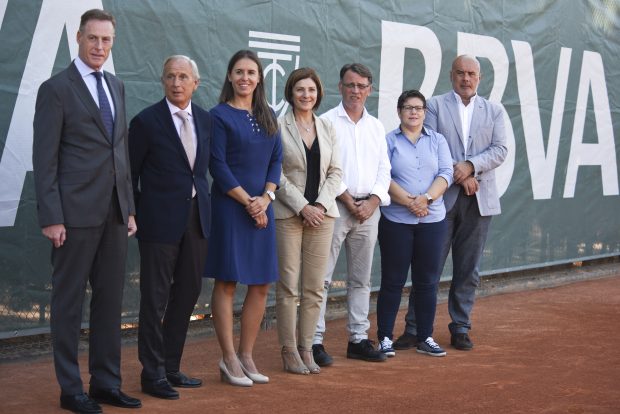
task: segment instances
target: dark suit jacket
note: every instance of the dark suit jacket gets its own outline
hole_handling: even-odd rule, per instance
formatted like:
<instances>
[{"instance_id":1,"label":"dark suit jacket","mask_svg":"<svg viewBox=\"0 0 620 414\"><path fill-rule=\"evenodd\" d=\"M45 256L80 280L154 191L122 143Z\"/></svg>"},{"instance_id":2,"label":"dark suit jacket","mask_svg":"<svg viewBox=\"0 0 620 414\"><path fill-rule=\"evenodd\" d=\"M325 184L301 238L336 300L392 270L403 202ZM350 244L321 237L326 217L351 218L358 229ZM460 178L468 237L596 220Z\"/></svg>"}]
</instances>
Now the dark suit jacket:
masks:
<instances>
[{"instance_id":1,"label":"dark suit jacket","mask_svg":"<svg viewBox=\"0 0 620 414\"><path fill-rule=\"evenodd\" d=\"M91 227L101 225L107 217L113 189L116 185L123 220L127 223L127 216L135 214L132 192L127 141L127 130L124 100L124 87L121 81L108 72L104 73L115 107L114 138L109 136L103 124L98 107L73 62L69 67L43 83L38 91L34 121L33 150L33 165L39 224L43 227L55 224L64 224L70 227Z\"/></svg>"},{"instance_id":2,"label":"dark suit jacket","mask_svg":"<svg viewBox=\"0 0 620 414\"><path fill-rule=\"evenodd\" d=\"M175 243L180 240L187 226L192 196L192 183L196 189L203 237L207 238L209 234L211 209L207 174L210 155L210 143L212 123L209 113L193 103L192 112L197 138L196 158L193 173L175 126L167 102L163 100L143 110L131 120L129 131L129 146L135 202L137 208L138 240L165 243Z\"/></svg>"}]
</instances>

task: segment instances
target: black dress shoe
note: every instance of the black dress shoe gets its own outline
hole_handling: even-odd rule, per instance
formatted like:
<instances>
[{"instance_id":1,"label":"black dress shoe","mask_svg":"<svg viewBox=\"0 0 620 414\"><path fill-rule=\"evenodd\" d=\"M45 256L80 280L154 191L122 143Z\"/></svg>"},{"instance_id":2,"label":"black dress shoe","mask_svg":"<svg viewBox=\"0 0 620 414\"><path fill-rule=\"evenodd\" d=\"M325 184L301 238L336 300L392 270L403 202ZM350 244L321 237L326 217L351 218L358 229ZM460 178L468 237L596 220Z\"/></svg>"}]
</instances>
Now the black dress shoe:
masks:
<instances>
[{"instance_id":1,"label":"black dress shoe","mask_svg":"<svg viewBox=\"0 0 620 414\"><path fill-rule=\"evenodd\" d=\"M471 350L474 346L467 333L456 333L451 335L451 345L458 350L462 350L467 351Z\"/></svg>"},{"instance_id":2,"label":"black dress shoe","mask_svg":"<svg viewBox=\"0 0 620 414\"><path fill-rule=\"evenodd\" d=\"M175 372L168 372L166 375L167 380L173 387L188 388L196 388L202 386L202 380L195 378L191 378L187 376L183 373L179 371Z\"/></svg>"},{"instance_id":3,"label":"black dress shoe","mask_svg":"<svg viewBox=\"0 0 620 414\"><path fill-rule=\"evenodd\" d=\"M374 348L373 341L367 339L363 339L358 343L348 342L347 353L347 358L354 359L358 359L367 361L372 362L382 362L387 360L387 355L380 351Z\"/></svg>"},{"instance_id":4,"label":"black dress shoe","mask_svg":"<svg viewBox=\"0 0 620 414\"><path fill-rule=\"evenodd\" d=\"M111 405L123 408L140 408L142 405L140 400L129 396L124 393L119 389L103 389L91 386L89 390L89 394L91 398L99 403Z\"/></svg>"},{"instance_id":5,"label":"black dress shoe","mask_svg":"<svg viewBox=\"0 0 620 414\"><path fill-rule=\"evenodd\" d=\"M166 378L159 379L153 380L142 379L141 381L142 391L145 393L158 398L174 400L179 398L179 394L170 384Z\"/></svg>"},{"instance_id":6,"label":"black dress shoe","mask_svg":"<svg viewBox=\"0 0 620 414\"><path fill-rule=\"evenodd\" d=\"M417 336L406 332L399 337L394 341L392 345L395 350L405 350L417 347L418 343Z\"/></svg>"},{"instance_id":7,"label":"black dress shoe","mask_svg":"<svg viewBox=\"0 0 620 414\"><path fill-rule=\"evenodd\" d=\"M322 344L313 344L312 346L313 356L315 363L321 367L329 366L333 364L333 359L326 351Z\"/></svg>"},{"instance_id":8,"label":"black dress shoe","mask_svg":"<svg viewBox=\"0 0 620 414\"><path fill-rule=\"evenodd\" d=\"M82 394L70 395L61 395L60 400L60 404L61 408L77 413L90 414L95 414L103 412L101 408L97 402L91 399L87 394L81 393Z\"/></svg>"}]
</instances>

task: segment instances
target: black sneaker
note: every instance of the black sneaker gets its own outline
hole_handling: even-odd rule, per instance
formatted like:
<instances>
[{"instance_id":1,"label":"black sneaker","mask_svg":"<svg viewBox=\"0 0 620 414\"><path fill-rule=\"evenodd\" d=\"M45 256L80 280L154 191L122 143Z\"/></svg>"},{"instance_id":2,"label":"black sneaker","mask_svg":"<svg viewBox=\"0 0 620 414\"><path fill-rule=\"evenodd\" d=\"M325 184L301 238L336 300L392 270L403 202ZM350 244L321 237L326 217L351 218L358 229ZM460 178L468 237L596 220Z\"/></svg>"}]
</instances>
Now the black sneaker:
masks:
<instances>
[{"instance_id":1,"label":"black sneaker","mask_svg":"<svg viewBox=\"0 0 620 414\"><path fill-rule=\"evenodd\" d=\"M437 357L442 357L446 355L446 352L434 341L432 337L428 337L425 341L418 343L417 348L417 352Z\"/></svg>"},{"instance_id":2,"label":"black sneaker","mask_svg":"<svg viewBox=\"0 0 620 414\"><path fill-rule=\"evenodd\" d=\"M473 348L473 344L467 333L457 333L451 335L451 345L455 348L459 350L469 351Z\"/></svg>"},{"instance_id":3,"label":"black sneaker","mask_svg":"<svg viewBox=\"0 0 620 414\"><path fill-rule=\"evenodd\" d=\"M312 346L313 356L315 363L321 367L329 366L333 364L333 359L325 350L324 346L321 344L313 344Z\"/></svg>"},{"instance_id":4,"label":"black sneaker","mask_svg":"<svg viewBox=\"0 0 620 414\"><path fill-rule=\"evenodd\" d=\"M386 360L387 356L383 353L374 348L373 341L367 339L363 339L358 343L349 342L347 349L347 358L354 359L358 359L373 362L381 362Z\"/></svg>"},{"instance_id":5,"label":"black sneaker","mask_svg":"<svg viewBox=\"0 0 620 414\"><path fill-rule=\"evenodd\" d=\"M416 335L413 335L405 331L398 339L392 343L394 350L405 350L417 347L418 341Z\"/></svg>"}]
</instances>

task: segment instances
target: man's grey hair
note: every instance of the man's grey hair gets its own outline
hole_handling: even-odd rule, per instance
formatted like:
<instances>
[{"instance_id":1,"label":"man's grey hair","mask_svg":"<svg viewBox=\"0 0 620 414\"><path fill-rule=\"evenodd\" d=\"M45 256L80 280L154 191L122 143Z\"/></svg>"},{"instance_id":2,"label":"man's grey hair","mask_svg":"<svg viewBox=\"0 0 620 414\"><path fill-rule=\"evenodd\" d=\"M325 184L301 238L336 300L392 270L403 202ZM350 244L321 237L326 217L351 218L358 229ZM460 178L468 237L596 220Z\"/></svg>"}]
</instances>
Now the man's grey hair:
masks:
<instances>
[{"instance_id":1,"label":"man's grey hair","mask_svg":"<svg viewBox=\"0 0 620 414\"><path fill-rule=\"evenodd\" d=\"M183 55L172 55L165 59L163 66L162 71L161 79L164 80L165 73L165 69L168 63L172 61L179 60L183 60L189 63L194 77L196 80L200 80L199 70L195 61L187 56Z\"/></svg>"}]
</instances>

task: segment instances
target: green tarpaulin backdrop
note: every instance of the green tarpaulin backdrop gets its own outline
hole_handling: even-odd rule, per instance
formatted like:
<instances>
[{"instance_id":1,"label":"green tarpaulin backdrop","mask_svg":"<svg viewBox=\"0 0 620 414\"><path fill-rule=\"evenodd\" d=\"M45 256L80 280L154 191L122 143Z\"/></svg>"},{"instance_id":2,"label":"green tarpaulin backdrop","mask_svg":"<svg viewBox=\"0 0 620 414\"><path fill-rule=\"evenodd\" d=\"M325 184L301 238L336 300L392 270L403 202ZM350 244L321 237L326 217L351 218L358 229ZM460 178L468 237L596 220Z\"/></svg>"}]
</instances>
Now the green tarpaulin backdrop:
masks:
<instances>
[{"instance_id":1,"label":"green tarpaulin backdrop","mask_svg":"<svg viewBox=\"0 0 620 414\"><path fill-rule=\"evenodd\" d=\"M81 13L90 8L103 7L117 16L117 34L111 58L105 66L125 82L129 118L164 95L158 80L164 58L172 54L187 54L197 61L203 80L193 100L208 109L216 103L229 56L241 48L257 50L266 68L268 99L279 116L286 111L282 90L287 76L295 67L312 66L321 74L327 93L319 113L339 104L338 71L343 64L356 61L369 65L374 74L374 90L368 102L369 111L380 118L388 131L396 126L396 98L403 89L419 88L427 97L450 90L449 67L455 55L466 53L478 56L483 67L480 94L502 104L506 112L510 156L498 172L503 214L494 218L482 268L485 274L614 255L620 252L618 142L620 87L620 2L616 0L545 0L541 1L467 0L341 1L177 0L128 1L60 0L0 0L0 311L0 338L47 330L50 286L50 244L42 237L36 220L32 173L32 123L37 86L68 64L78 51L75 37ZM126 320L137 320L139 273L136 242L132 240L125 293ZM210 283L205 283L197 312L209 312ZM372 284L378 287L378 252ZM444 269L444 278L450 278L450 264ZM337 279L342 280L343 265L339 265Z\"/></svg>"}]
</instances>

